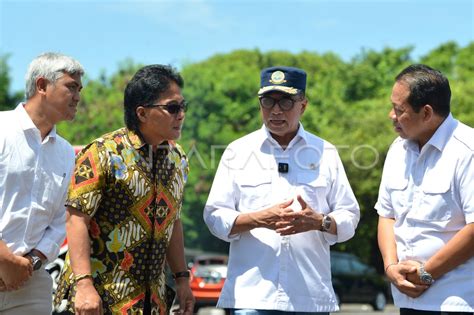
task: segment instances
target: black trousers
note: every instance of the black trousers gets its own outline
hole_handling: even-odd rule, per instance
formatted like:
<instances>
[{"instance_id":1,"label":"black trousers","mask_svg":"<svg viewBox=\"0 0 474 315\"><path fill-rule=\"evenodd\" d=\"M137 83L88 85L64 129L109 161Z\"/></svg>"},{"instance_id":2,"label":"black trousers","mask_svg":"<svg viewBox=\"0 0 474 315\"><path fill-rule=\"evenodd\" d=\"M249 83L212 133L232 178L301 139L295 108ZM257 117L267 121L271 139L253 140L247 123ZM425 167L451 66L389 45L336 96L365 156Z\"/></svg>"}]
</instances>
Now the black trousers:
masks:
<instances>
[{"instance_id":1,"label":"black trousers","mask_svg":"<svg viewBox=\"0 0 474 315\"><path fill-rule=\"evenodd\" d=\"M474 313L472 312L450 312L432 311L416 310L412 309L402 308L400 310L400 315L474 315Z\"/></svg>"},{"instance_id":2,"label":"black trousers","mask_svg":"<svg viewBox=\"0 0 474 315\"><path fill-rule=\"evenodd\" d=\"M144 306L143 315L151 315L151 305L150 300L151 294L149 289L147 289L145 293Z\"/></svg>"}]
</instances>

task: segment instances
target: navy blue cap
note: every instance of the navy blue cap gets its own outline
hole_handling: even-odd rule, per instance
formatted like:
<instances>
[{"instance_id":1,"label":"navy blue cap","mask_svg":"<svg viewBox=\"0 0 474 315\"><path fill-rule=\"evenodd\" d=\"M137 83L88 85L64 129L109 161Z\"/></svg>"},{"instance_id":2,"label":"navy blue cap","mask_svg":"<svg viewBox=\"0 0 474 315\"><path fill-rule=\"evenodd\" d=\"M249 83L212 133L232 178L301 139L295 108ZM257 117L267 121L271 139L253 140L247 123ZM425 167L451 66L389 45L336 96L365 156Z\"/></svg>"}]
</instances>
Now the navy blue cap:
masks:
<instances>
[{"instance_id":1,"label":"navy blue cap","mask_svg":"<svg viewBox=\"0 0 474 315\"><path fill-rule=\"evenodd\" d=\"M294 95L301 91L305 91L306 87L306 72L298 68L281 66L280 66L263 69L261 72L261 80L260 89L257 94L260 95L273 91L277 91L282 92L288 94Z\"/></svg>"}]
</instances>

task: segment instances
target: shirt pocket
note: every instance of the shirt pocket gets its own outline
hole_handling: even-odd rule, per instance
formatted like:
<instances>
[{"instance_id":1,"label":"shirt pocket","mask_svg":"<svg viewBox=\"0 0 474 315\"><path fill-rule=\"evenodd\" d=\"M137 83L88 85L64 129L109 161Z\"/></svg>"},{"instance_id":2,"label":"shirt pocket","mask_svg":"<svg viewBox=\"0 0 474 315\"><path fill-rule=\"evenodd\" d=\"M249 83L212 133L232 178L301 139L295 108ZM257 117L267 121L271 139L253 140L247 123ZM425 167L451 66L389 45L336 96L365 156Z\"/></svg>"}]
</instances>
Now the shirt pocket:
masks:
<instances>
[{"instance_id":1,"label":"shirt pocket","mask_svg":"<svg viewBox=\"0 0 474 315\"><path fill-rule=\"evenodd\" d=\"M298 188L298 192L309 206L315 211L324 213L328 213L330 209L326 198L328 185L326 177L320 175L315 172L300 172L297 176Z\"/></svg>"},{"instance_id":2,"label":"shirt pocket","mask_svg":"<svg viewBox=\"0 0 474 315\"><path fill-rule=\"evenodd\" d=\"M419 204L419 208L413 214L412 218L424 221L445 221L450 219L452 215L452 209L455 205L450 192L451 185L450 180L443 179L443 175L437 178L433 177L426 178L423 182L422 187L423 194L422 199Z\"/></svg>"},{"instance_id":3,"label":"shirt pocket","mask_svg":"<svg viewBox=\"0 0 474 315\"><path fill-rule=\"evenodd\" d=\"M239 210L243 212L251 210L258 210L265 206L270 205L272 191L271 184L271 178L270 174L246 174L246 176L240 176L237 181L240 191Z\"/></svg>"},{"instance_id":4,"label":"shirt pocket","mask_svg":"<svg viewBox=\"0 0 474 315\"><path fill-rule=\"evenodd\" d=\"M387 188L390 194L390 201L392 205L394 212L395 219L399 219L409 210L408 203L407 189L408 185L408 178L401 178L398 176L388 177L387 184Z\"/></svg>"},{"instance_id":5,"label":"shirt pocket","mask_svg":"<svg viewBox=\"0 0 474 315\"><path fill-rule=\"evenodd\" d=\"M68 184L68 181L65 180L65 174L62 176L57 174L53 172L43 172L44 187L44 191L42 197L42 204L46 213L45 215L49 215L59 208L64 207L65 200L62 200L65 189L63 186Z\"/></svg>"}]
</instances>

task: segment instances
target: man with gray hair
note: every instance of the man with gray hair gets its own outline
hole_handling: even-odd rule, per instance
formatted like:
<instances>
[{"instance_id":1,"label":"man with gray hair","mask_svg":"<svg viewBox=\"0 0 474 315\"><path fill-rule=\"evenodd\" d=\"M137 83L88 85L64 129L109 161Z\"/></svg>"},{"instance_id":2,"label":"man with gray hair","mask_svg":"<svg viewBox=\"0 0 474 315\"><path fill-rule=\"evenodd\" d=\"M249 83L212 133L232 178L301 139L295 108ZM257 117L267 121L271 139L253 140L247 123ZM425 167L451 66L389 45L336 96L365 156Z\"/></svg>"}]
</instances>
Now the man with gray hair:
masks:
<instances>
[{"instance_id":1,"label":"man with gray hair","mask_svg":"<svg viewBox=\"0 0 474 315\"><path fill-rule=\"evenodd\" d=\"M65 209L64 204L68 185L74 164L74 151L71 145L56 133L56 124L61 121L74 119L76 113L82 87L81 78L85 72L80 63L65 55L54 53L45 53L32 60L26 75L26 102L19 104L14 110L0 112L0 302L0 313L5 315L24 314L52 314L52 279L44 268L46 263L54 260L65 237Z\"/></svg>"}]
</instances>

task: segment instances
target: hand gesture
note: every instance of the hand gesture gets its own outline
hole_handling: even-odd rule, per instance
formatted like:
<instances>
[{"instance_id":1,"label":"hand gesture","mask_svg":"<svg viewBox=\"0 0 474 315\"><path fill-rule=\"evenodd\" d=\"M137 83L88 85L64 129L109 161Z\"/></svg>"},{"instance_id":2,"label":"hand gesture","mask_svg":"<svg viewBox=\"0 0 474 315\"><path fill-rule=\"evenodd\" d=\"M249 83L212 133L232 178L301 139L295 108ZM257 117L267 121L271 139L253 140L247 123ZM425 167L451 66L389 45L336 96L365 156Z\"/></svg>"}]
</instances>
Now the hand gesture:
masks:
<instances>
[{"instance_id":1,"label":"hand gesture","mask_svg":"<svg viewBox=\"0 0 474 315\"><path fill-rule=\"evenodd\" d=\"M0 291L10 291L17 290L22 287L27 280L32 276L33 272L33 268L31 263L29 259L25 257L16 255L12 255L5 259L2 263L0 267L0 277L1 281L0 286Z\"/></svg>"},{"instance_id":2,"label":"hand gesture","mask_svg":"<svg viewBox=\"0 0 474 315\"><path fill-rule=\"evenodd\" d=\"M301 207L301 211L296 212L291 210L291 203L288 208L282 210L281 220L277 223L277 227L276 231L282 235L290 235L308 231L313 230L317 230L321 226L322 218L322 214L316 212L310 208L300 195L298 195L297 200Z\"/></svg>"},{"instance_id":3,"label":"hand gesture","mask_svg":"<svg viewBox=\"0 0 474 315\"><path fill-rule=\"evenodd\" d=\"M420 296L429 286L420 282L417 273L417 266L411 262L404 262L393 265L387 267L386 274L388 278L397 288L401 292L405 294L410 297L415 298Z\"/></svg>"},{"instance_id":4,"label":"hand gesture","mask_svg":"<svg viewBox=\"0 0 474 315\"><path fill-rule=\"evenodd\" d=\"M414 272L413 273L409 273L406 275L406 279L411 282L418 285L426 285L430 286L431 285L422 282L418 273L418 268L420 267L421 263L417 261L411 260L408 260L400 262L400 264L408 266L412 266L416 268Z\"/></svg>"},{"instance_id":5,"label":"hand gesture","mask_svg":"<svg viewBox=\"0 0 474 315\"><path fill-rule=\"evenodd\" d=\"M289 213L294 212L291 208L287 208L292 204L293 200L289 200L275 205L269 208L253 213L249 213L253 220L257 222L258 226L274 230L278 229L277 223L281 221L285 215Z\"/></svg>"}]
</instances>

